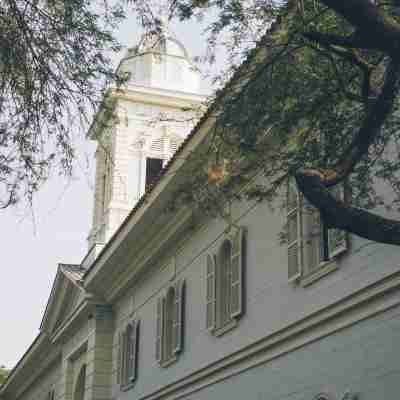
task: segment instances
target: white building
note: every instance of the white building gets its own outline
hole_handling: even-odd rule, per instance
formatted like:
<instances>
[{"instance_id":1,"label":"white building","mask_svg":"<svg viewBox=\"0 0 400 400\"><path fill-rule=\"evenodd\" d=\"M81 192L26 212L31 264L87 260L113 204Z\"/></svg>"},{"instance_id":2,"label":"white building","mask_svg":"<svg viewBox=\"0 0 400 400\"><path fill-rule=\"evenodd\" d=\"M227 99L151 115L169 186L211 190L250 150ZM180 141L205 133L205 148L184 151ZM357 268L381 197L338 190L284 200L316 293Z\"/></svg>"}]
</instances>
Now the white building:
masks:
<instances>
[{"instance_id":1,"label":"white building","mask_svg":"<svg viewBox=\"0 0 400 400\"><path fill-rule=\"evenodd\" d=\"M98 140L96 186L93 226L89 236L89 253L80 265L60 265L42 322L39 334L0 390L0 400L98 400L213 399L358 400L396 399L399 391L400 289L399 248L369 243L357 237L335 236L339 240L301 245L306 232L290 230L288 248L279 244L277 236L285 222L300 218L295 194L287 212L273 211L265 204L241 201L232 205L232 226L217 218L194 218L190 205L166 214L165 207L178 184L185 179L184 169L187 158L201 149L213 126L213 119L207 113L192 130L187 120L203 100L198 91L198 76L182 44L165 33L160 39L143 41L136 52L128 52L119 69L130 79L124 88L111 91L90 132L91 138ZM326 248L323 260L315 249ZM117 118L110 117L109 107L116 111Z\"/></svg>"}]
</instances>

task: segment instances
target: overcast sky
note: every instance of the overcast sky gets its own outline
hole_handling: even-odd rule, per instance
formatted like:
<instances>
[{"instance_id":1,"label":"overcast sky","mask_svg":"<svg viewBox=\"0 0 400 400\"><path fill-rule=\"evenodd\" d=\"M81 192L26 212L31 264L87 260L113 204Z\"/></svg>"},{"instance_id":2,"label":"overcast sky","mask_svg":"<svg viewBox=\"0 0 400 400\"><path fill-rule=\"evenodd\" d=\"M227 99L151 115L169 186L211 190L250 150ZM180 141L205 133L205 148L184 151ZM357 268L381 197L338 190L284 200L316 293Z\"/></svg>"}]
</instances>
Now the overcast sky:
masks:
<instances>
[{"instance_id":1,"label":"overcast sky","mask_svg":"<svg viewBox=\"0 0 400 400\"><path fill-rule=\"evenodd\" d=\"M12 368L25 352L38 333L39 327L55 275L58 263L80 263L87 250L86 238L89 231L92 214L94 172L93 167L93 155L95 146L82 140L79 144L80 155L78 168L73 179L68 182L54 175L35 198L33 210L27 209L9 209L0 212L1 273L0 278L1 309L0 318L0 365ZM205 47L201 34L202 28L195 23L175 24L170 27L187 48L192 57L202 55ZM136 45L141 35L133 18L129 18L120 28L118 36L122 43L129 46ZM203 85L203 92L211 90L207 83Z\"/></svg>"}]
</instances>

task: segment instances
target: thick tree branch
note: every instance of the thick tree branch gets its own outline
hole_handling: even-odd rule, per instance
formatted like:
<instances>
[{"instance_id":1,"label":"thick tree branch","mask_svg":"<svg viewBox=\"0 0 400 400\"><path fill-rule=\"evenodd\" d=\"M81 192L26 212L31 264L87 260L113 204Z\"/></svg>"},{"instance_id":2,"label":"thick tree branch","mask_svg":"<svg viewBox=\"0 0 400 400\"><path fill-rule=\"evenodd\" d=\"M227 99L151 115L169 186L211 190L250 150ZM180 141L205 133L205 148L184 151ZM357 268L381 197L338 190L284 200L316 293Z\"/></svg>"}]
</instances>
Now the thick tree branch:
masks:
<instances>
[{"instance_id":1,"label":"thick tree branch","mask_svg":"<svg viewBox=\"0 0 400 400\"><path fill-rule=\"evenodd\" d=\"M348 150L333 170L323 171L315 169L307 169L296 172L295 176L299 189L305 196L309 202L319 209L325 222L330 226L350 232L367 239L383 243L400 245L400 222L384 218L364 210L349 206L334 198L329 192L327 188L335 185L349 175L355 166L368 151L369 147L379 133L381 128L392 109L394 101L399 90L400 72L400 60L391 60L387 69L385 82L380 95L369 110L360 129L355 136Z\"/></svg>"},{"instance_id":2,"label":"thick tree branch","mask_svg":"<svg viewBox=\"0 0 400 400\"><path fill-rule=\"evenodd\" d=\"M400 245L400 222L382 217L376 214L357 208L347 205L343 202L335 198L325 187L323 179L320 175L314 174L312 170L304 170L298 172L295 176L297 184L300 190L311 204L318 208L324 221L330 227L345 230L364 238L378 242L387 244Z\"/></svg>"},{"instance_id":3,"label":"thick tree branch","mask_svg":"<svg viewBox=\"0 0 400 400\"><path fill-rule=\"evenodd\" d=\"M400 88L400 60L391 60L386 70L386 78L381 92L378 98L371 102L363 122L348 148L333 167L325 170L310 169L310 173L317 175L323 180L325 187L331 187L342 181L351 173L357 164L368 152L370 146L374 141L380 132L385 121L392 111L393 105Z\"/></svg>"},{"instance_id":4,"label":"thick tree branch","mask_svg":"<svg viewBox=\"0 0 400 400\"><path fill-rule=\"evenodd\" d=\"M310 31L308 32L304 32L303 36L308 39L316 42L324 46L339 46L347 48L352 48L375 49L380 50L381 46L378 47L376 44L370 41L362 36L357 35L343 36L334 34L317 32L315 31Z\"/></svg>"},{"instance_id":5,"label":"thick tree branch","mask_svg":"<svg viewBox=\"0 0 400 400\"><path fill-rule=\"evenodd\" d=\"M391 60L386 70L386 78L381 92L379 96L371 105L368 111L361 127L354 137L352 142L337 164L333 168L336 173L325 181L326 186L333 186L340 181L346 178L353 170L355 166L368 151L369 148L379 133L386 119L392 111L394 101L399 92L400 72L400 60Z\"/></svg>"},{"instance_id":6,"label":"thick tree branch","mask_svg":"<svg viewBox=\"0 0 400 400\"><path fill-rule=\"evenodd\" d=\"M382 14L373 2L369 0L321 0L321 2L331 9L344 17L356 30L355 37L360 37L362 42L369 42L371 48L375 48L388 53L394 56L399 53L400 43L400 26Z\"/></svg>"}]
</instances>

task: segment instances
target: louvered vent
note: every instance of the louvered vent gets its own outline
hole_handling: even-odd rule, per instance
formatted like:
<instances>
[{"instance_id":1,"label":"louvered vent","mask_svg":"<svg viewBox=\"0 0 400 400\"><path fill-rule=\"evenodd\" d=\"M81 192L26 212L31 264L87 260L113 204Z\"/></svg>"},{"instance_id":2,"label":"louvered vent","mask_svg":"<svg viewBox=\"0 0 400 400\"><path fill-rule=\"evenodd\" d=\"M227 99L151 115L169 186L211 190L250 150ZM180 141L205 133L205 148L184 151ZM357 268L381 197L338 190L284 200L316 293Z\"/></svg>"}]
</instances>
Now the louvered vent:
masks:
<instances>
[{"instance_id":1,"label":"louvered vent","mask_svg":"<svg viewBox=\"0 0 400 400\"><path fill-rule=\"evenodd\" d=\"M163 152L164 142L163 137L160 137L153 141L153 142L151 146L151 151L162 153Z\"/></svg>"},{"instance_id":2,"label":"louvered vent","mask_svg":"<svg viewBox=\"0 0 400 400\"><path fill-rule=\"evenodd\" d=\"M173 155L178 149L182 141L178 138L170 138L170 153Z\"/></svg>"}]
</instances>

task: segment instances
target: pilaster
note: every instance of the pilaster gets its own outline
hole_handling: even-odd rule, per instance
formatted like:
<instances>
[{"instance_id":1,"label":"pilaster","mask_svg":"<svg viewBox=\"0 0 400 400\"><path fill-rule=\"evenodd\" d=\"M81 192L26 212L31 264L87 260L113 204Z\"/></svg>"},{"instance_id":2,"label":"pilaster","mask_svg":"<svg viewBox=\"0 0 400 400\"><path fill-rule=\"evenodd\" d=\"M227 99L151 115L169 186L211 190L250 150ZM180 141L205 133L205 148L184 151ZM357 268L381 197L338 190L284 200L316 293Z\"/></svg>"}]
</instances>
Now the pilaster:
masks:
<instances>
[{"instance_id":1,"label":"pilaster","mask_svg":"<svg viewBox=\"0 0 400 400\"><path fill-rule=\"evenodd\" d=\"M86 391L85 400L109 400L111 396L112 382L112 357L113 343L114 321L112 309L110 305L96 305L93 314L91 335L89 335L87 344L86 367Z\"/></svg>"}]
</instances>

